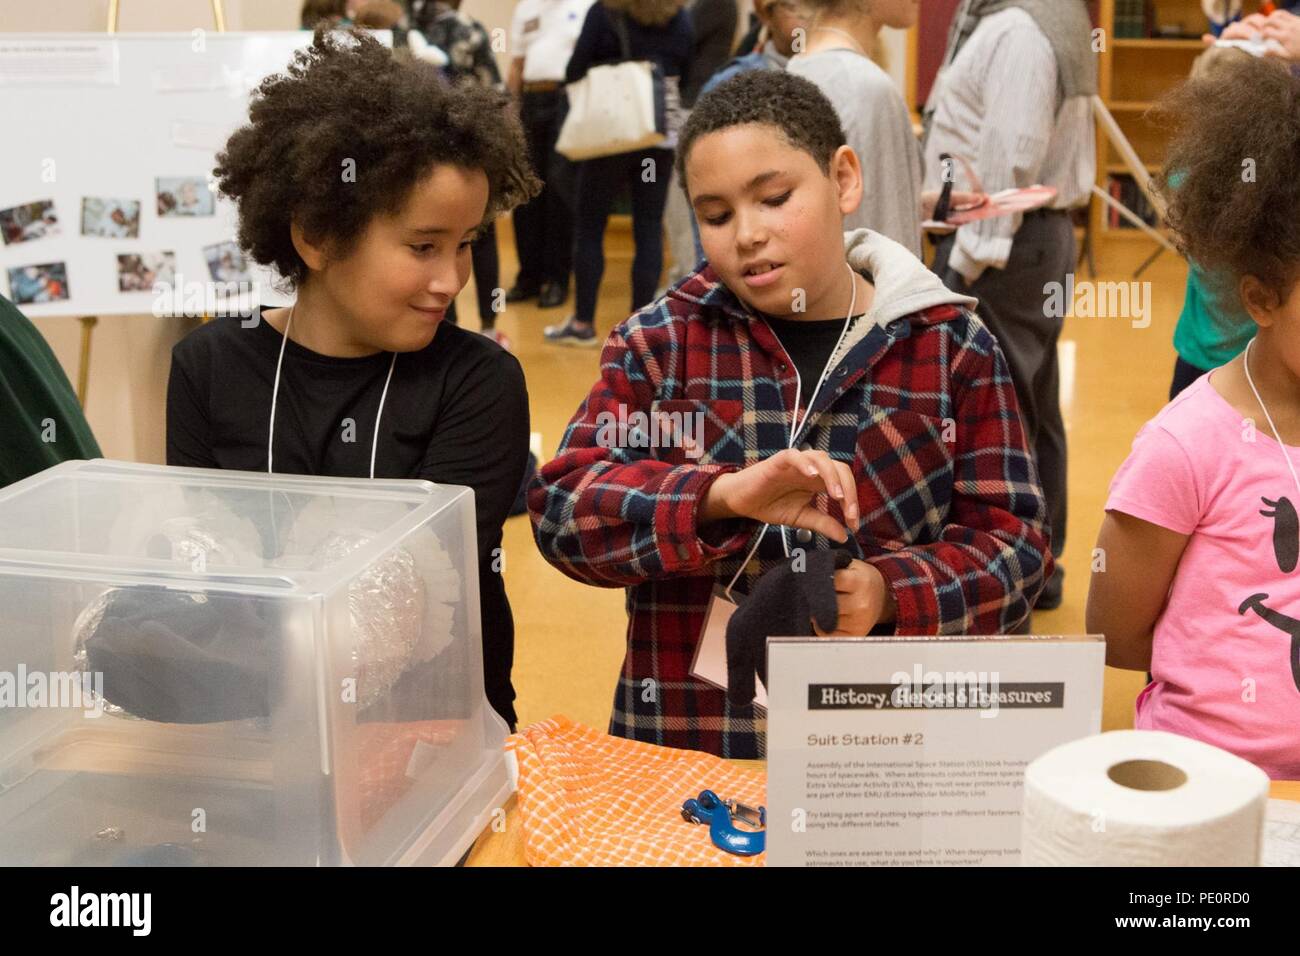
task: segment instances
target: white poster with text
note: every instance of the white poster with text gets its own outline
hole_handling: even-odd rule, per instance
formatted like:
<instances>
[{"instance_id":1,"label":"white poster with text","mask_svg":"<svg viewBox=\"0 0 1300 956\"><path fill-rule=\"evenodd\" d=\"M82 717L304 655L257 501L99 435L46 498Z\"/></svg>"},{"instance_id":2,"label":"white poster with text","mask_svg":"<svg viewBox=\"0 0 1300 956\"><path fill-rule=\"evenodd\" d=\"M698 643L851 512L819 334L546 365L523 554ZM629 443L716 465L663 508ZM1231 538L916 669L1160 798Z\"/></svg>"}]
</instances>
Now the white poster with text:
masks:
<instances>
[{"instance_id":1,"label":"white poster with text","mask_svg":"<svg viewBox=\"0 0 1300 956\"><path fill-rule=\"evenodd\" d=\"M1105 641L1093 636L949 637L904 637L846 639L780 638L769 641L767 863L772 866L1019 865L1024 769L1029 762L1056 745L1100 732Z\"/></svg>"}]
</instances>

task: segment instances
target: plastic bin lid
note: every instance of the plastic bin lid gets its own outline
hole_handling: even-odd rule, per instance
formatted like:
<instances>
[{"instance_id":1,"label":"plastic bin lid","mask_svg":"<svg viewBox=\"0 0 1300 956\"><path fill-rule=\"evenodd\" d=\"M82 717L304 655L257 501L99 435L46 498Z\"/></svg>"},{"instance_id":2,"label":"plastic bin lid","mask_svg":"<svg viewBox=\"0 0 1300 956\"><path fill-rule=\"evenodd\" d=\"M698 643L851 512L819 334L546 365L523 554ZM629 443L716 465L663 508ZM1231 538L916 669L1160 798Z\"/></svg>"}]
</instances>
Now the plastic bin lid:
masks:
<instances>
[{"instance_id":1,"label":"plastic bin lid","mask_svg":"<svg viewBox=\"0 0 1300 956\"><path fill-rule=\"evenodd\" d=\"M473 495L469 489L414 479L332 478L162 466L102 460L64 462L0 490L0 572L52 575L107 575L156 583L161 579L243 592L318 593L352 577L383 552L388 545L464 495ZM320 535L337 524L365 528L368 541L350 549L320 549ZM219 540L220 547L203 548L203 560L187 564L176 561L177 542L187 538Z\"/></svg>"}]
</instances>

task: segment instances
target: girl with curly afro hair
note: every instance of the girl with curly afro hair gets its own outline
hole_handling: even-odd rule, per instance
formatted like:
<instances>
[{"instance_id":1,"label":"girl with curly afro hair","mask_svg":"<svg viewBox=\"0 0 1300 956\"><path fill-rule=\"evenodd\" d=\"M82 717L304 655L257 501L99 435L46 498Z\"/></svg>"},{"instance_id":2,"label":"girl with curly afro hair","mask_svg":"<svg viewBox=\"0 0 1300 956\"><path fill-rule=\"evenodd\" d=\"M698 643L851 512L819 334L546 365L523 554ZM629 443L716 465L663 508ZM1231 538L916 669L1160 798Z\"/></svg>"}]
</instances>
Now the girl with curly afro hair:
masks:
<instances>
[{"instance_id":1,"label":"girl with curly afro hair","mask_svg":"<svg viewBox=\"0 0 1300 956\"><path fill-rule=\"evenodd\" d=\"M1105 634L1110 666L1150 672L1150 681L1136 700L1135 726L1199 739L1239 755L1278 779L1300 776L1300 572L1300 480L1295 462L1300 441L1300 180L1300 79L1262 59L1234 55L1206 76L1193 80L1168 95L1157 113L1173 129L1161 184L1175 241L1223 310L1220 319L1245 331L1244 350L1194 380L1138 433L1131 452L1112 482L1095 554L1106 556L1093 572L1087 608L1087 632Z\"/></svg>"},{"instance_id":2,"label":"girl with curly afro hair","mask_svg":"<svg viewBox=\"0 0 1300 956\"><path fill-rule=\"evenodd\" d=\"M523 132L505 95L474 84L448 85L433 65L399 60L368 34L320 29L284 72L267 78L253 94L248 123L231 135L214 169L221 192L238 206L238 243L252 260L274 269L296 296L291 307L261 309L249 319L221 317L189 334L174 350L168 396L167 451L169 464L297 474L418 479L472 487L475 495L486 695L511 726L513 624L498 566L503 524L519 491L528 457L529 425L525 381L518 361L487 338L444 321L448 308L469 277L471 242L495 217L529 198L540 187L528 168Z\"/></svg>"}]
</instances>

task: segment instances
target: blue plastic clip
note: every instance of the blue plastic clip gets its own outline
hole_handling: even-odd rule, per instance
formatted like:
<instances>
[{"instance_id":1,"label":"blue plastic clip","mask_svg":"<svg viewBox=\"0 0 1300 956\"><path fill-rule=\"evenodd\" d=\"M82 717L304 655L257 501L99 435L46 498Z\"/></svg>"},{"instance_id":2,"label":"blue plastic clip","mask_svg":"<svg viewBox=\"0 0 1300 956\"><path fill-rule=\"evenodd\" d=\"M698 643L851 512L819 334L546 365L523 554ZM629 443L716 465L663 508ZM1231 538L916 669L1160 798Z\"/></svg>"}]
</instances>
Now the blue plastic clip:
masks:
<instances>
[{"instance_id":1,"label":"blue plastic clip","mask_svg":"<svg viewBox=\"0 0 1300 956\"><path fill-rule=\"evenodd\" d=\"M686 800L683 804L681 814L686 821L693 824L709 824L711 840L718 848L735 855L750 856L765 852L766 811L764 807L752 808L732 800L723 800L710 790L703 790L698 797ZM758 829L743 830L736 827L734 819Z\"/></svg>"}]
</instances>

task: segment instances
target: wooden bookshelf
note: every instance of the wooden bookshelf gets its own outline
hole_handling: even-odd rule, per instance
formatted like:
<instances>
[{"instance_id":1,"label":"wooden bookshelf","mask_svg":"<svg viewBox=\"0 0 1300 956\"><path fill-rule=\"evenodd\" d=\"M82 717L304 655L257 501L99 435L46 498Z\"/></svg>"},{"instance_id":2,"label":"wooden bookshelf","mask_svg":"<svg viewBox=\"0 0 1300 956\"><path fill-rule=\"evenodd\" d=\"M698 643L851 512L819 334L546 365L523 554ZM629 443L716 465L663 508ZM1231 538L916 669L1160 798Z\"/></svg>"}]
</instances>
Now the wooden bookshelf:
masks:
<instances>
[{"instance_id":1,"label":"wooden bookshelf","mask_svg":"<svg viewBox=\"0 0 1300 956\"><path fill-rule=\"evenodd\" d=\"M1187 78L1196 57L1206 48L1199 38L1209 27L1200 0L1150 0L1148 4L1152 32L1168 27L1186 36L1116 37L1116 0L1100 0L1097 22L1105 32L1106 46L1099 59L1099 93L1149 172L1158 172L1164 160L1167 134L1152 122L1148 113L1163 94ZM1109 209L1098 200L1091 205L1091 230L1100 247L1110 240L1155 242L1139 230L1127 228L1109 229ZM1099 124L1097 128L1097 163L1099 187L1106 191L1110 176L1129 172L1122 159L1111 146ZM1259 5L1258 0L1244 0L1245 13L1255 12Z\"/></svg>"},{"instance_id":2,"label":"wooden bookshelf","mask_svg":"<svg viewBox=\"0 0 1300 956\"><path fill-rule=\"evenodd\" d=\"M1164 51L1169 50L1192 50L1198 52L1204 48L1203 42L1199 39L1154 38L1114 38L1112 42L1117 49L1132 49Z\"/></svg>"}]
</instances>

